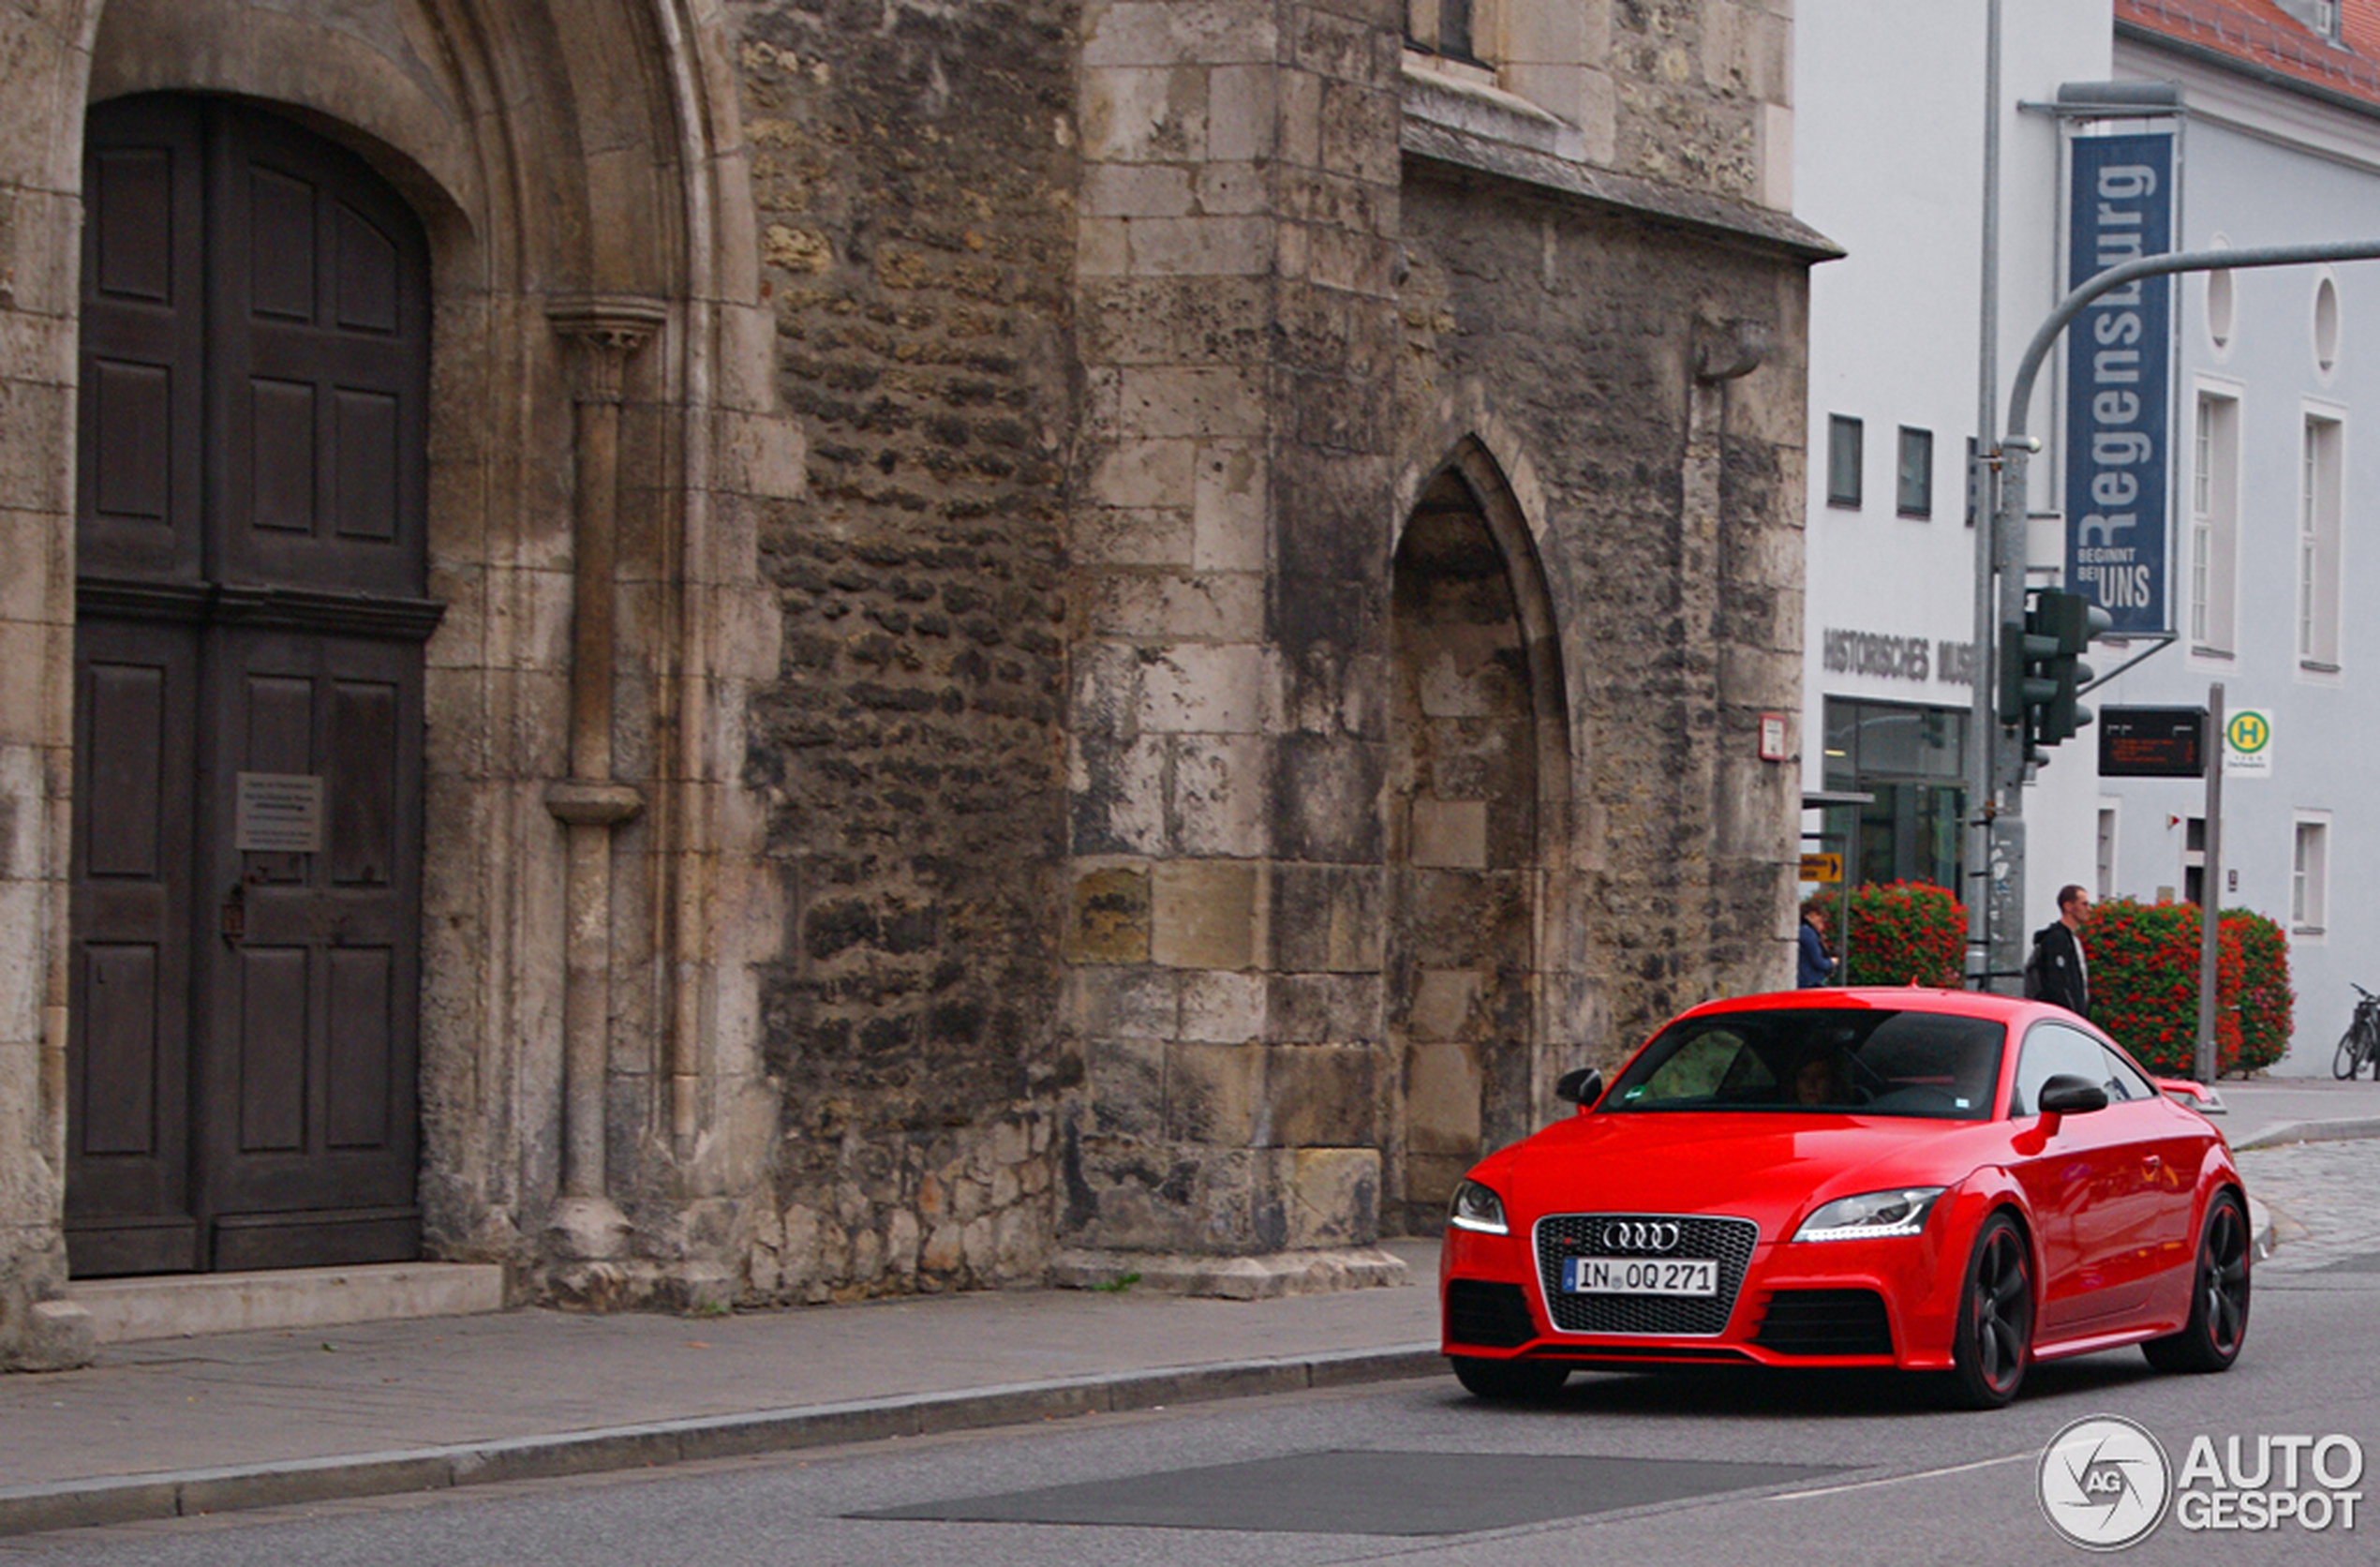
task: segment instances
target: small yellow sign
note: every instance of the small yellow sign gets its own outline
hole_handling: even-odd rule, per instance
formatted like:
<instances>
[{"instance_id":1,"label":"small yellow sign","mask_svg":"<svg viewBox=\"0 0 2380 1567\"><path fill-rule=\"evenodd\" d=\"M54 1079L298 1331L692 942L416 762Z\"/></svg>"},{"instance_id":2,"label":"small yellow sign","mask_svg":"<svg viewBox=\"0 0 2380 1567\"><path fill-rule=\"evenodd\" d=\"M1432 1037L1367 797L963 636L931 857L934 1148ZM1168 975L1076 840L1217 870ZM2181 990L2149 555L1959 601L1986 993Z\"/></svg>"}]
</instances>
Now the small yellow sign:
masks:
<instances>
[{"instance_id":1,"label":"small yellow sign","mask_svg":"<svg viewBox=\"0 0 2380 1567\"><path fill-rule=\"evenodd\" d=\"M1842 856L1837 853L1803 854L1800 858L1800 881L1827 884L1840 883L1842 877Z\"/></svg>"}]
</instances>

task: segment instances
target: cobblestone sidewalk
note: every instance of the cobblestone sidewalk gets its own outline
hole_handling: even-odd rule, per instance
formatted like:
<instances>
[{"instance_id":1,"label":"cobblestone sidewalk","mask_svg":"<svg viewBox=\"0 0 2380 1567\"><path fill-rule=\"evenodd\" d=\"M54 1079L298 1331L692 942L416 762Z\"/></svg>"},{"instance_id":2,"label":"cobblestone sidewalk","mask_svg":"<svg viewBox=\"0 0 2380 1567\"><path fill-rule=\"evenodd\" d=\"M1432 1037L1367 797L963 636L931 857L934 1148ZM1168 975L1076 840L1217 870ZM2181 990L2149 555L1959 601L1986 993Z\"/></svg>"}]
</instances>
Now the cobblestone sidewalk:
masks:
<instances>
[{"instance_id":1,"label":"cobblestone sidewalk","mask_svg":"<svg viewBox=\"0 0 2380 1567\"><path fill-rule=\"evenodd\" d=\"M2358 1259L2371 1259L2373 1267L2380 1269L2380 1139L2362 1138L2245 1150L2236 1156L2250 1193L2268 1207L2272 1216L2278 1252L2260 1265L2274 1272L2311 1273Z\"/></svg>"}]
</instances>

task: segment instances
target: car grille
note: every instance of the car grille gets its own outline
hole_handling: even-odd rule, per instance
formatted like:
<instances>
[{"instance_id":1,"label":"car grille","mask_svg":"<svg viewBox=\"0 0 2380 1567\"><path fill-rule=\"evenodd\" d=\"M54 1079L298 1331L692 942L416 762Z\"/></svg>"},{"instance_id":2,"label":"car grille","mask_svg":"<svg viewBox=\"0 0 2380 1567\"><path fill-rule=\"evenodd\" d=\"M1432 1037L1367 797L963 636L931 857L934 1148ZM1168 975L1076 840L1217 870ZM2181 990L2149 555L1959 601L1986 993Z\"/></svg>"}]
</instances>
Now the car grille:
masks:
<instances>
[{"instance_id":1,"label":"car grille","mask_svg":"<svg viewBox=\"0 0 2380 1567\"><path fill-rule=\"evenodd\" d=\"M1786 1290L1769 1295L1755 1341L1765 1349L1789 1355L1888 1355L1892 1353L1890 1328L1882 1298L1871 1290Z\"/></svg>"},{"instance_id":2,"label":"car grille","mask_svg":"<svg viewBox=\"0 0 2380 1567\"><path fill-rule=\"evenodd\" d=\"M1554 1327L1569 1333L1714 1336L1724 1331L1757 1239L1757 1227L1751 1220L1642 1214L1552 1215L1538 1221L1535 1237L1542 1296ZM1659 1255L1666 1259L1717 1259L1718 1290L1714 1297L1672 1297L1564 1294L1560 1287L1562 1261L1570 1256L1638 1257L1644 1254L1609 1249L1601 1240L1606 1225L1620 1219L1652 1219L1675 1222L1681 1230L1677 1245Z\"/></svg>"},{"instance_id":3,"label":"car grille","mask_svg":"<svg viewBox=\"0 0 2380 1567\"><path fill-rule=\"evenodd\" d=\"M1445 1333L1449 1342L1493 1348L1514 1348L1537 1336L1520 1285L1465 1279L1452 1279L1448 1284L1445 1302Z\"/></svg>"}]
</instances>

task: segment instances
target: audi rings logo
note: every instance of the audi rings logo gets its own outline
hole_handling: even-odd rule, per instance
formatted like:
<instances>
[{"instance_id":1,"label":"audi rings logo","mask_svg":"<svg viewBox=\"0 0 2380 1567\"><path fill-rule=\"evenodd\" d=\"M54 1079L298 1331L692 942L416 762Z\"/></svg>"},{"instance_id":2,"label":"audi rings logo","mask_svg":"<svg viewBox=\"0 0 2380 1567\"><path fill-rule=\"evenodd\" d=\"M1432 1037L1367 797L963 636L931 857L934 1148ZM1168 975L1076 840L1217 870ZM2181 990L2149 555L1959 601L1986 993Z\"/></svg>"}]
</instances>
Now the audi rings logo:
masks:
<instances>
[{"instance_id":1,"label":"audi rings logo","mask_svg":"<svg viewBox=\"0 0 2380 1567\"><path fill-rule=\"evenodd\" d=\"M1673 1221L1621 1220L1605 1225L1601 1238L1605 1248L1610 1251L1656 1253L1671 1251L1678 1245L1682 1232L1679 1225Z\"/></svg>"}]
</instances>

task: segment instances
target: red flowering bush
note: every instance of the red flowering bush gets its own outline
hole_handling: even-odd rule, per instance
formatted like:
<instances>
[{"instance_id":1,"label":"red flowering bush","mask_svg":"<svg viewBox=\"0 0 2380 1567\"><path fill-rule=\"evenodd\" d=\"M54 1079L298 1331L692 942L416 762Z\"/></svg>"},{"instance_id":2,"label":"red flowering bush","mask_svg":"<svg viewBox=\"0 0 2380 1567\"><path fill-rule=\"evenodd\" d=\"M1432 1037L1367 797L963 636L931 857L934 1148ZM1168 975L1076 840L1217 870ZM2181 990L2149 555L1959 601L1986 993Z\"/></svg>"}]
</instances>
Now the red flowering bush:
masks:
<instances>
[{"instance_id":1,"label":"red flowering bush","mask_svg":"<svg viewBox=\"0 0 2380 1567\"><path fill-rule=\"evenodd\" d=\"M2108 900L2092 906L2083 927L2093 1021L2154 1071L2181 1078L2194 1074L2201 938L2200 912L2195 904ZM2289 981L2285 935L2273 921L2245 910L2225 910L2218 924L2215 1037L2219 1074L2268 1067L2285 1051L2293 1023L2294 996Z\"/></svg>"},{"instance_id":2,"label":"red flowering bush","mask_svg":"<svg viewBox=\"0 0 2380 1567\"><path fill-rule=\"evenodd\" d=\"M2277 922L2249 910L2224 910L2219 929L2224 935L2237 939L2242 958L2242 978L2235 1007L2240 1029L2239 1068L2243 1071L2268 1067L2278 1061L2287 1049L2294 1026L2294 999L2285 931Z\"/></svg>"},{"instance_id":3,"label":"red flowering bush","mask_svg":"<svg viewBox=\"0 0 2380 1567\"><path fill-rule=\"evenodd\" d=\"M1963 906L1950 892L1927 883L1904 881L1857 886L1850 894L1849 947L1837 980L1851 985L1922 985L1958 988L1962 983L1967 918ZM1832 888L1816 895L1808 904L1822 910L1830 943L1841 933L1840 892Z\"/></svg>"}]
</instances>

